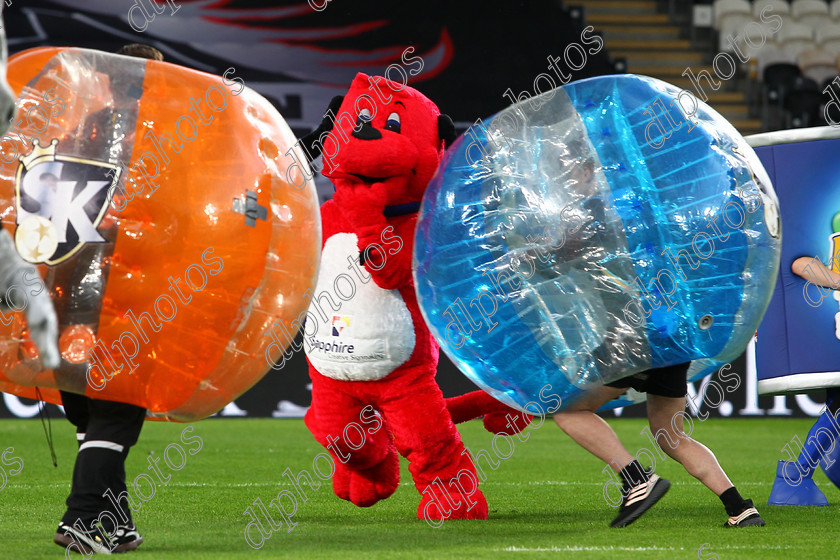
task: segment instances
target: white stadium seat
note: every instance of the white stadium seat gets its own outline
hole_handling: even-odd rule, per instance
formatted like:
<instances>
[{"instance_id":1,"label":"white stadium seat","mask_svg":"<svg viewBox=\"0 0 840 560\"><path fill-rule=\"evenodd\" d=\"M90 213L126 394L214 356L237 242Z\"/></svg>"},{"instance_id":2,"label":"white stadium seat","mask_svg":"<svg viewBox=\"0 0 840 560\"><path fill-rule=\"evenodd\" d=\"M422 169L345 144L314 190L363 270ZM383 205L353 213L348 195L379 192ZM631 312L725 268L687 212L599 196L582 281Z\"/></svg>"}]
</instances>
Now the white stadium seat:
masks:
<instances>
[{"instance_id":1,"label":"white stadium seat","mask_svg":"<svg viewBox=\"0 0 840 560\"><path fill-rule=\"evenodd\" d=\"M796 21L807 25L814 26L826 21L829 17L829 6L825 0L794 0L791 6L791 14Z\"/></svg>"},{"instance_id":2,"label":"white stadium seat","mask_svg":"<svg viewBox=\"0 0 840 560\"><path fill-rule=\"evenodd\" d=\"M719 31L722 29L728 19L735 17L742 17L746 16L749 20L752 20L751 4L746 0L715 0L713 5L715 29Z\"/></svg>"},{"instance_id":3,"label":"white stadium seat","mask_svg":"<svg viewBox=\"0 0 840 560\"><path fill-rule=\"evenodd\" d=\"M718 29L719 43L719 51L724 52L732 52L733 49L726 38L743 35L747 25L754 21L753 16L737 12L732 12L723 18L721 27ZM745 50L743 38L739 43L743 50ZM767 39L769 42L770 36L768 33Z\"/></svg>"},{"instance_id":4,"label":"white stadium seat","mask_svg":"<svg viewBox=\"0 0 840 560\"><path fill-rule=\"evenodd\" d=\"M783 49L790 52L795 55L804 50L814 48L816 44L813 38L814 31L812 26L794 21L786 20L777 34L777 42L781 45Z\"/></svg>"},{"instance_id":5,"label":"white stadium seat","mask_svg":"<svg viewBox=\"0 0 840 560\"><path fill-rule=\"evenodd\" d=\"M773 7L773 14L786 15L790 14L790 4L785 0L756 0L753 4L753 15L756 21L759 21L759 16L764 8L769 5Z\"/></svg>"},{"instance_id":6,"label":"white stadium seat","mask_svg":"<svg viewBox=\"0 0 840 560\"><path fill-rule=\"evenodd\" d=\"M822 48L830 52L836 56L840 55L840 24L836 23L826 23L816 29L815 37L818 45Z\"/></svg>"}]
</instances>

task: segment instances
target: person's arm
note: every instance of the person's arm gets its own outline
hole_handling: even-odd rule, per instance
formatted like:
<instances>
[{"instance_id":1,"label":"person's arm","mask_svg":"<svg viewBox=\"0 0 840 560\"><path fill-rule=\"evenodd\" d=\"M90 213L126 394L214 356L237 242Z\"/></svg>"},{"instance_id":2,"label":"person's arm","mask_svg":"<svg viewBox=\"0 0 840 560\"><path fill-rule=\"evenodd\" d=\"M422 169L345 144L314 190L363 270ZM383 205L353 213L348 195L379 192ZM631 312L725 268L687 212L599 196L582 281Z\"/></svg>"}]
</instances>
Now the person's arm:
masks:
<instances>
[{"instance_id":1,"label":"person's arm","mask_svg":"<svg viewBox=\"0 0 840 560\"><path fill-rule=\"evenodd\" d=\"M799 257L792 263L791 268L792 272L813 284L823 287L834 289L840 289L840 274L834 272L821 263L817 257Z\"/></svg>"},{"instance_id":2,"label":"person's arm","mask_svg":"<svg viewBox=\"0 0 840 560\"><path fill-rule=\"evenodd\" d=\"M40 353L42 363L45 369L52 369L58 366L60 362L57 344L58 336L58 322L48 291L45 287L35 266L23 260L18 253L11 235L4 229L0 227L0 291L3 307L24 311L30 336ZM30 289L34 286L39 287L37 291ZM7 296L11 301L4 301ZM4 320L3 324L10 324Z\"/></svg>"}]
</instances>

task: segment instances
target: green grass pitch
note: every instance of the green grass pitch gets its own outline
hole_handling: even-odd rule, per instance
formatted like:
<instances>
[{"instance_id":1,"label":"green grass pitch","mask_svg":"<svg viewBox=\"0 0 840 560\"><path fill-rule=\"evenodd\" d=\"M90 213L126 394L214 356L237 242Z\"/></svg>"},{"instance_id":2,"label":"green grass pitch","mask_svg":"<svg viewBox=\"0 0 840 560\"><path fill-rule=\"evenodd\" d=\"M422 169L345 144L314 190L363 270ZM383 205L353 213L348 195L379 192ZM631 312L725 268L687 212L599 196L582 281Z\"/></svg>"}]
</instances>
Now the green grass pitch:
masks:
<instances>
[{"instance_id":1,"label":"green grass pitch","mask_svg":"<svg viewBox=\"0 0 840 560\"><path fill-rule=\"evenodd\" d=\"M214 419L194 424L194 435L202 439L202 450L188 457L182 470L174 471L159 463L163 476L172 475L167 485L158 483L155 494L134 516L146 542L128 558L183 559L272 558L499 558L662 559L709 559L834 558L840 531L840 493L819 470L814 479L832 503L828 508L783 508L766 506L781 448L796 433L803 439L813 421L782 419L739 419L695 421L695 436L711 448L743 495L753 499L767 522L766 528L723 529L726 516L718 499L670 459L657 465L657 472L674 483L668 494L636 523L618 531L607 526L616 513L601 495L606 476L599 461L572 443L549 419L522 443L514 437L515 452L494 471L485 468L487 480L481 484L492 513L487 521L448 521L436 529L415 518L419 496L403 463L402 483L395 495L367 510L335 498L327 482L299 503L295 529L274 532L259 551L251 548L244 539L245 510L258 496L266 504L282 489L293 490L281 472L311 470L313 458L322 451L300 420ZM15 447L5 458L18 457L25 463L20 474L8 476L6 486L0 492L0 559L62 558L64 551L51 542L68 493L76 447L71 425L62 419L52 421L59 468L53 468L39 420L0 420L0 451ZM179 441L184 425L148 422L127 463L129 487L140 472L150 474L148 456L161 455L169 444ZM631 452L648 445L639 419L609 420ZM491 436L475 421L458 427L471 450L491 449ZM170 458L177 462L177 449Z\"/></svg>"}]
</instances>

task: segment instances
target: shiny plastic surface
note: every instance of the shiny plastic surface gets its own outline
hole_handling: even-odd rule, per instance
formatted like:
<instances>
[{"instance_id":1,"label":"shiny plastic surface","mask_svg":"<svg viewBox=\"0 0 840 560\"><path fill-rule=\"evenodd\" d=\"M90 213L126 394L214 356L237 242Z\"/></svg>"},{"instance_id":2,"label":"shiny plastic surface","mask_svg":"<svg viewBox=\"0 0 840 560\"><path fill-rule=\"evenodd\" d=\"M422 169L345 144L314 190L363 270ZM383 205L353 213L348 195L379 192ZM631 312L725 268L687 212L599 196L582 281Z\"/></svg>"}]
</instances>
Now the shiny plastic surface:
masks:
<instances>
[{"instance_id":1,"label":"shiny plastic surface","mask_svg":"<svg viewBox=\"0 0 840 560\"><path fill-rule=\"evenodd\" d=\"M647 369L704 358L727 361L737 356L753 335L770 299L778 266L781 238L777 201L768 177L751 148L729 123L701 101L694 114L687 94L683 95L684 112L675 102L681 91L659 80L631 75L594 78L573 83L512 106L469 130L451 147L424 197L415 243L415 281L421 308L442 348L467 376L506 404L522 408L530 401L542 404L541 390L561 395L564 406L588 389Z\"/></svg>"},{"instance_id":2,"label":"shiny plastic surface","mask_svg":"<svg viewBox=\"0 0 840 560\"><path fill-rule=\"evenodd\" d=\"M43 48L26 51L9 59L8 80L17 94L21 137L8 135L0 148L0 210L5 228L16 233L19 253L39 265L60 317L59 348L66 362L58 371L42 371L36 350L26 339L21 312L7 325L0 325L0 390L33 397L32 386L58 388L147 407L151 416L190 421L211 415L256 383L268 371L267 352L277 358L282 350L265 333L277 319L289 323L306 309L317 270L321 230L317 197L304 162L288 170L294 160L286 154L297 141L281 116L265 99L239 82L165 63L80 49ZM41 391L56 403L56 391ZM23 160L9 157L18 150ZM287 177L303 188L288 185ZM295 147L297 161L305 161Z\"/></svg>"}]
</instances>

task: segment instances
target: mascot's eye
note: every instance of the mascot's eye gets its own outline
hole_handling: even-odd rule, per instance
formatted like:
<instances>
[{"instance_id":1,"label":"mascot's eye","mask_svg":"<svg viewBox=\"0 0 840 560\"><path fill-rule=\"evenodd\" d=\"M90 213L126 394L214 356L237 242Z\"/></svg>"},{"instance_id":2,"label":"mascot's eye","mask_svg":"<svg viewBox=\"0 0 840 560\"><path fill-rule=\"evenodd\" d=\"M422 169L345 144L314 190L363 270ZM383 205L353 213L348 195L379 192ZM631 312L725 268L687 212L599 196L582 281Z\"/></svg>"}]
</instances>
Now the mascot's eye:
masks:
<instances>
[{"instance_id":1,"label":"mascot's eye","mask_svg":"<svg viewBox=\"0 0 840 560\"><path fill-rule=\"evenodd\" d=\"M371 122L371 114L369 109L365 108L359 112L357 119L357 126L362 124Z\"/></svg>"},{"instance_id":2,"label":"mascot's eye","mask_svg":"<svg viewBox=\"0 0 840 560\"><path fill-rule=\"evenodd\" d=\"M388 117L384 128L395 132L400 134L401 127L400 118L397 113L391 113Z\"/></svg>"}]
</instances>

